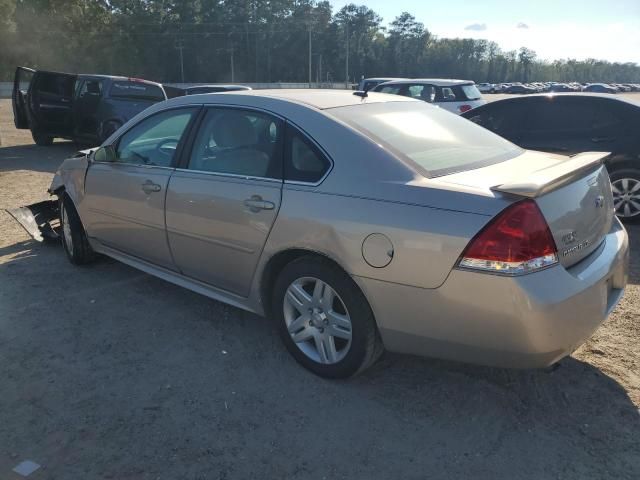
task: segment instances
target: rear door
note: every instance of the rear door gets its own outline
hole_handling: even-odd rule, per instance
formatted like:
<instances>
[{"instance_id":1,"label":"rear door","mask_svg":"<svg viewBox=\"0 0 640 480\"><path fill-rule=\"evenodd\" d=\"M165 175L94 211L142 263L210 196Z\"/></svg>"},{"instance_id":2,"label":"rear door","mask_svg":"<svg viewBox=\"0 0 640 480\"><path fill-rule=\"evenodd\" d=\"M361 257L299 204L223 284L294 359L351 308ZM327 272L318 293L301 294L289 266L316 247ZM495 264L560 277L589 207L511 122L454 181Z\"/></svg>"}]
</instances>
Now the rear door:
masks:
<instances>
[{"instance_id":1,"label":"rear door","mask_svg":"<svg viewBox=\"0 0 640 480\"><path fill-rule=\"evenodd\" d=\"M183 274L211 285L247 297L256 266L280 206L282 189L282 149L284 126L283 120L260 111L214 107L207 110L183 165L171 176L166 199L166 222L168 239L175 263Z\"/></svg>"},{"instance_id":2,"label":"rear door","mask_svg":"<svg viewBox=\"0 0 640 480\"><path fill-rule=\"evenodd\" d=\"M85 181L85 196L81 206L83 218L88 235L109 247L169 269L174 268L166 237L164 208L168 182L174 167L174 162L191 121L199 108L186 107L162 111L146 118L120 136L115 145L116 159L112 162L91 161Z\"/></svg>"},{"instance_id":3,"label":"rear door","mask_svg":"<svg viewBox=\"0 0 640 480\"><path fill-rule=\"evenodd\" d=\"M526 113L528 106L520 102L512 102L507 101L492 103L465 113L464 117L514 143L519 145L522 138L523 133L526 128Z\"/></svg>"},{"instance_id":4,"label":"rear door","mask_svg":"<svg viewBox=\"0 0 640 480\"><path fill-rule=\"evenodd\" d=\"M27 106L30 116L29 120L32 131L50 135L70 138L73 133L73 126L72 105L77 75L53 72L37 71L34 76L28 91L27 98L28 102Z\"/></svg>"},{"instance_id":5,"label":"rear door","mask_svg":"<svg viewBox=\"0 0 640 480\"><path fill-rule=\"evenodd\" d=\"M564 96L558 96L551 100L541 97L528 111L529 123L519 145L527 149L570 155L580 152L592 150L605 150L591 141L598 116L598 107L587 98Z\"/></svg>"},{"instance_id":6,"label":"rear door","mask_svg":"<svg viewBox=\"0 0 640 480\"><path fill-rule=\"evenodd\" d=\"M29 129L29 116L27 98L28 93L31 82L35 73L35 70L24 67L17 67L15 74L12 95L12 105L14 116L14 124L17 129Z\"/></svg>"}]
</instances>

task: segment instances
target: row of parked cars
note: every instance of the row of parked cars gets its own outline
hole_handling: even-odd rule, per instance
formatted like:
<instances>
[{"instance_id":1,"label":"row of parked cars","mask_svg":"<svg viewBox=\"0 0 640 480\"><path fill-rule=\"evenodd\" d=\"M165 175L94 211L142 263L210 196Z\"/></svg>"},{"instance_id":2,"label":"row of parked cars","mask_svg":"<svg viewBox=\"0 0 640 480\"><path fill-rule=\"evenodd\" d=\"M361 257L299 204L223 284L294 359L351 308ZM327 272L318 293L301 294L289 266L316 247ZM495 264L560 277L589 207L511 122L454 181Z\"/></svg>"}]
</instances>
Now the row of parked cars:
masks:
<instances>
[{"instance_id":1,"label":"row of parked cars","mask_svg":"<svg viewBox=\"0 0 640 480\"><path fill-rule=\"evenodd\" d=\"M628 274L628 236L613 211L620 204L640 206L640 182L630 183L639 155L624 160L603 152L575 153L621 145L638 147L638 107L630 103L604 104L599 96L529 96L483 105L474 82L436 79L386 79L366 91L292 90L239 91L157 100L94 147L67 159L58 170L48 191L58 198L62 244L71 263L88 264L100 253L222 302L272 318L286 348L299 363L318 375L331 378L352 376L372 365L384 350L508 367L545 367L568 355L600 325L622 297ZM44 111L52 98L34 79L26 91L13 92L17 126L39 129L29 122ZM118 77L103 85L103 92L130 89L145 97L154 84ZM77 97L69 86L59 110L74 107ZM613 189L604 163L621 173ZM72 137L72 131L49 130L46 135ZM595 142L585 147L584 136ZM558 99L546 103L536 98Z\"/></svg>"},{"instance_id":2,"label":"row of parked cars","mask_svg":"<svg viewBox=\"0 0 640 480\"><path fill-rule=\"evenodd\" d=\"M630 83L623 84L615 83L610 84L602 83L583 83L573 82L569 83L547 82L536 82L524 83L516 82L514 83L482 83L478 84L478 89L483 93L508 93L521 94L551 92L576 92L611 93L622 93L636 91L640 91L640 84Z\"/></svg>"}]
</instances>

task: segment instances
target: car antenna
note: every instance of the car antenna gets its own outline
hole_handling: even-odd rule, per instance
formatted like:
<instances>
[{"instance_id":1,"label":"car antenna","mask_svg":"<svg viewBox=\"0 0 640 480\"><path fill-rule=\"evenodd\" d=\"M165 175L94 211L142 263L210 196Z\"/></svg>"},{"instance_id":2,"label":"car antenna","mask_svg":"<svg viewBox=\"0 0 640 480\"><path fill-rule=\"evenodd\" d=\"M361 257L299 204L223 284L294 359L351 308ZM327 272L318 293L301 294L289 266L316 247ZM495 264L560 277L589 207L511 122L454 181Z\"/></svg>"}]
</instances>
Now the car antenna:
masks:
<instances>
[{"instance_id":1,"label":"car antenna","mask_svg":"<svg viewBox=\"0 0 640 480\"><path fill-rule=\"evenodd\" d=\"M359 97L363 98L363 99L368 97L367 91L366 90L364 91L357 90L353 92L353 95L359 96Z\"/></svg>"}]
</instances>

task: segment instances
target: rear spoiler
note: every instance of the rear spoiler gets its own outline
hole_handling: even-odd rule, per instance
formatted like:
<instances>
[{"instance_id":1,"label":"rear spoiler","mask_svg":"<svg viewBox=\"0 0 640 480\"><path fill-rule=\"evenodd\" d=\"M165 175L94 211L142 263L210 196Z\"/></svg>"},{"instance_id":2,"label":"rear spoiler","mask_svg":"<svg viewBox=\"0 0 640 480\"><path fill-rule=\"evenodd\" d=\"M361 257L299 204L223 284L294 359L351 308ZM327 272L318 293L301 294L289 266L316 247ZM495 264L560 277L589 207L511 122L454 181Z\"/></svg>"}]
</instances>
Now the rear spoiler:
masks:
<instances>
[{"instance_id":1,"label":"rear spoiler","mask_svg":"<svg viewBox=\"0 0 640 480\"><path fill-rule=\"evenodd\" d=\"M590 170L594 170L602 164L604 158L611 154L608 152L585 152L571 157L566 160L534 172L525 179L516 179L490 188L493 191L507 193L532 198L537 197L561 187L584 175Z\"/></svg>"}]
</instances>

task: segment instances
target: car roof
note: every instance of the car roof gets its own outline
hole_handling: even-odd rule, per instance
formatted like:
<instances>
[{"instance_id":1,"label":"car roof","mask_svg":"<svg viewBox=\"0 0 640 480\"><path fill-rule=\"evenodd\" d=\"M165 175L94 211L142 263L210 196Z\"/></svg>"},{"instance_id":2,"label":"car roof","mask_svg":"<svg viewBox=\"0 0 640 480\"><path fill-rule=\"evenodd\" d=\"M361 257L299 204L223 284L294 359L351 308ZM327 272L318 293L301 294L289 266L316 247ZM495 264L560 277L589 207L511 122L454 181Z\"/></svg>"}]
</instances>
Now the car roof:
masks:
<instances>
[{"instance_id":1,"label":"car roof","mask_svg":"<svg viewBox=\"0 0 640 480\"><path fill-rule=\"evenodd\" d=\"M410 98L373 92L369 92L365 98L354 94L353 90L307 89L273 89L269 90L242 90L225 92L225 98L243 96L250 98L261 97L309 106L319 110L367 103L379 103L403 101L418 101ZM221 96L209 93L179 98L189 98L189 103L221 103Z\"/></svg>"},{"instance_id":2,"label":"car roof","mask_svg":"<svg viewBox=\"0 0 640 480\"><path fill-rule=\"evenodd\" d=\"M414 79L409 79L393 81L388 83L400 84L415 83L428 83L433 84L437 86L451 86L469 84L474 84L474 81L470 80L452 79L426 78L418 78Z\"/></svg>"},{"instance_id":3,"label":"car roof","mask_svg":"<svg viewBox=\"0 0 640 480\"><path fill-rule=\"evenodd\" d=\"M532 94L522 97L507 98L494 101L478 108L489 107L493 105L517 102L525 102L537 99L544 99L551 100L554 98L599 98L608 101L625 103L640 108L640 102L638 101L623 97L613 96L609 94L593 93L585 92L569 92L565 93L552 93Z\"/></svg>"},{"instance_id":4,"label":"car roof","mask_svg":"<svg viewBox=\"0 0 640 480\"><path fill-rule=\"evenodd\" d=\"M367 82L368 81L387 81L404 80L407 78L405 77L371 77L369 78L365 78L361 81Z\"/></svg>"}]
</instances>

